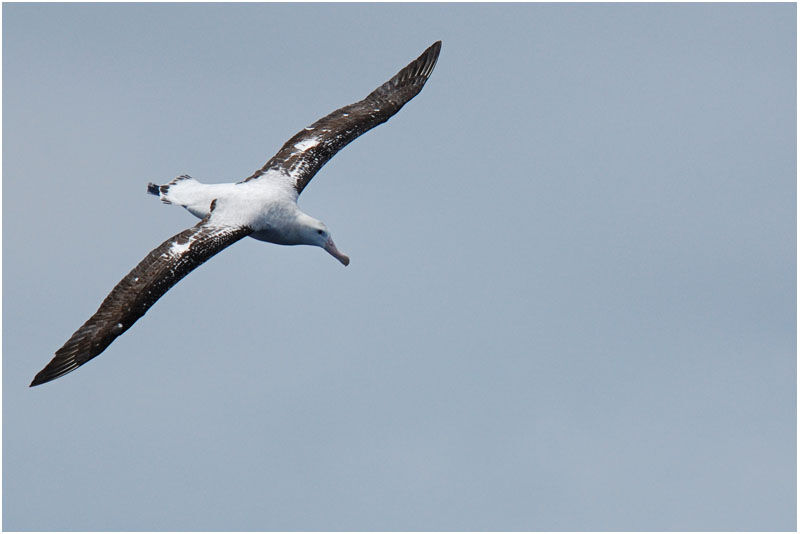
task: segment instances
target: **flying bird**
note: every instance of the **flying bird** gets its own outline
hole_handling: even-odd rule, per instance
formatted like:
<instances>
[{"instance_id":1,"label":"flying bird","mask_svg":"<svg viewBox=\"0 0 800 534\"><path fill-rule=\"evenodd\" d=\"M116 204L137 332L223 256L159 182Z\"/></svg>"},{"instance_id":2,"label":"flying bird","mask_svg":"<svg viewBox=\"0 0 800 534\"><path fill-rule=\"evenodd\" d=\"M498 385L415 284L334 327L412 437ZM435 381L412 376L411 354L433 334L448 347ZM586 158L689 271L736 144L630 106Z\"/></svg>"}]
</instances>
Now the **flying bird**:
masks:
<instances>
[{"instance_id":1,"label":"flying bird","mask_svg":"<svg viewBox=\"0 0 800 534\"><path fill-rule=\"evenodd\" d=\"M180 176L164 185L147 184L147 192L157 196L165 203L182 206L201 220L198 224L173 236L154 249L116 285L101 304L97 312L84 323L55 354L54 358L35 376L30 386L46 383L71 372L100 354L119 336L129 329L163 295L190 272L225 248L248 236L261 241L285 245L311 245L321 247L345 266L349 264L349 257L337 249L327 225L301 211L297 204L297 198L321 167L346 145L364 133L389 119L420 92L433 70L440 52L441 41L437 41L412 62L362 100L334 111L292 136L264 166L240 182L223 184L204 184L187 175Z\"/></svg>"}]
</instances>

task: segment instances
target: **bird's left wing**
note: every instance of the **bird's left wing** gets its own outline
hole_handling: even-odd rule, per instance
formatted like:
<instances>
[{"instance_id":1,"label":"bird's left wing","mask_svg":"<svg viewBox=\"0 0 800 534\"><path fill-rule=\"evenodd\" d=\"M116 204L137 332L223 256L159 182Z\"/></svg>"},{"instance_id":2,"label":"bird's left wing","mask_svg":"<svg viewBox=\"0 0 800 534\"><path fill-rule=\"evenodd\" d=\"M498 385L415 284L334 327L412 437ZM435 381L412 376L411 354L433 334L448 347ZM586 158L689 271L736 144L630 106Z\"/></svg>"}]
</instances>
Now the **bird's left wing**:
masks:
<instances>
[{"instance_id":1,"label":"bird's left wing","mask_svg":"<svg viewBox=\"0 0 800 534\"><path fill-rule=\"evenodd\" d=\"M244 180L245 182L259 178L272 170L288 175L297 194L301 192L321 167L346 145L365 132L386 121L396 113L410 100L420 92L434 69L441 47L441 41L437 41L412 62L362 100L334 111L293 136L263 167Z\"/></svg>"},{"instance_id":2,"label":"bird's left wing","mask_svg":"<svg viewBox=\"0 0 800 534\"><path fill-rule=\"evenodd\" d=\"M198 224L172 237L153 250L126 276L116 285L93 316L81 326L57 352L48 365L37 374L30 385L35 386L55 379L74 370L101 353L119 336L131 327L162 295L193 270L223 249L250 234L252 230L245 226L214 225L213 203L212 212Z\"/></svg>"}]
</instances>

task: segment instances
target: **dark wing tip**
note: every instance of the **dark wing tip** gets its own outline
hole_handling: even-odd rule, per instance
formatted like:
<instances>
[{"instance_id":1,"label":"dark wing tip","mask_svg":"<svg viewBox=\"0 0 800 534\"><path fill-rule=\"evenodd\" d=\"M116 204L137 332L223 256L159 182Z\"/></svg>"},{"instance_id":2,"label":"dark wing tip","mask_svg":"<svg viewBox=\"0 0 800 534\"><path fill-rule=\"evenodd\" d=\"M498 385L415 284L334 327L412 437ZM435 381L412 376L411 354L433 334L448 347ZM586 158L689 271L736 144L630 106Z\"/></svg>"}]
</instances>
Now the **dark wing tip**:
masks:
<instances>
[{"instance_id":1,"label":"dark wing tip","mask_svg":"<svg viewBox=\"0 0 800 534\"><path fill-rule=\"evenodd\" d=\"M46 383L58 377L55 376L53 377L44 376L44 369L35 376L33 380L28 387L32 387Z\"/></svg>"},{"instance_id":2,"label":"dark wing tip","mask_svg":"<svg viewBox=\"0 0 800 534\"><path fill-rule=\"evenodd\" d=\"M97 325L90 320L78 329L62 347L56 351L52 359L34 378L29 387L31 387L49 382L75 370L101 352L110 341L103 346L98 346L92 335L97 331Z\"/></svg>"},{"instance_id":3,"label":"dark wing tip","mask_svg":"<svg viewBox=\"0 0 800 534\"><path fill-rule=\"evenodd\" d=\"M52 359L34 378L29 387L31 387L42 384L56 379L76 369L94 356L86 357L91 344L91 340L87 335L94 327L87 329L85 324L57 351Z\"/></svg>"},{"instance_id":4,"label":"dark wing tip","mask_svg":"<svg viewBox=\"0 0 800 534\"><path fill-rule=\"evenodd\" d=\"M441 48L441 41L436 41L417 58L400 71L390 80L384 86L390 86L396 88L401 88L410 85L419 85L421 87L427 80L431 74L436 64Z\"/></svg>"},{"instance_id":5,"label":"dark wing tip","mask_svg":"<svg viewBox=\"0 0 800 534\"><path fill-rule=\"evenodd\" d=\"M438 40L432 44L426 51L423 55L430 52L433 55L438 58L438 56L440 52L442 44L442 40Z\"/></svg>"},{"instance_id":6,"label":"dark wing tip","mask_svg":"<svg viewBox=\"0 0 800 534\"><path fill-rule=\"evenodd\" d=\"M430 76L436 64L441 48L441 41L437 41L428 48L415 60L410 63L389 80L368 95L365 101L369 103L384 101L391 104L393 108L387 118L395 113L407 102L420 92Z\"/></svg>"},{"instance_id":7,"label":"dark wing tip","mask_svg":"<svg viewBox=\"0 0 800 534\"><path fill-rule=\"evenodd\" d=\"M81 365L73 358L59 361L59 358L54 358L50 363L35 376L29 387L31 387L46 383L56 379L78 368Z\"/></svg>"}]
</instances>

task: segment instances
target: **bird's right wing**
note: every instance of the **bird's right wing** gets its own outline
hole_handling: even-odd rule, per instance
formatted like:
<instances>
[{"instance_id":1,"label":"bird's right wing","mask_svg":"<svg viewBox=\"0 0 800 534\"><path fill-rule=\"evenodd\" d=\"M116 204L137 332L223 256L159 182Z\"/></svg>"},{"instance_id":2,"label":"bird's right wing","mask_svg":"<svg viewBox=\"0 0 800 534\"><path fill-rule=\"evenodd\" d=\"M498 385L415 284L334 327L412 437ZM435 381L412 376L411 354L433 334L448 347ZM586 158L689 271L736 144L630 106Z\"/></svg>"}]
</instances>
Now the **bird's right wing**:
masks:
<instances>
[{"instance_id":1,"label":"bird's right wing","mask_svg":"<svg viewBox=\"0 0 800 534\"><path fill-rule=\"evenodd\" d=\"M263 167L243 181L257 180L272 170L290 176L295 191L299 194L324 164L345 146L362 134L386 121L396 113L409 101L420 92L434 69L441 47L441 41L437 41L412 62L362 100L334 111L293 136L283 146Z\"/></svg>"},{"instance_id":2,"label":"bird's right wing","mask_svg":"<svg viewBox=\"0 0 800 534\"><path fill-rule=\"evenodd\" d=\"M49 364L38 373L30 385L35 386L55 379L74 370L101 353L119 336L131 327L162 295L193 270L223 249L250 234L252 230L245 226L231 226L214 224L213 203L212 213L196 225L170 238L148 254L133 270L118 283L102 303L96 313L82 326L73 335L57 352Z\"/></svg>"}]
</instances>

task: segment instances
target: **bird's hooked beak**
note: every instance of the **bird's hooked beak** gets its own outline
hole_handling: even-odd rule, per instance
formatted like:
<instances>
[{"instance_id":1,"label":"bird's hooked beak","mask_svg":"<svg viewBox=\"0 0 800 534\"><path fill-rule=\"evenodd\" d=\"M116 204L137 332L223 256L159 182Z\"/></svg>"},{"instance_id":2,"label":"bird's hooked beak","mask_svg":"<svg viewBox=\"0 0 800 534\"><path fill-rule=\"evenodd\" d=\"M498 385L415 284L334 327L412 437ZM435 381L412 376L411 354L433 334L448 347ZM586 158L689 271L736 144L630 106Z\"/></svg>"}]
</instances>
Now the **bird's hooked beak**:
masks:
<instances>
[{"instance_id":1,"label":"bird's hooked beak","mask_svg":"<svg viewBox=\"0 0 800 534\"><path fill-rule=\"evenodd\" d=\"M324 249L344 265L346 266L349 264L350 260L348 256L338 250L333 241L332 238L329 238L324 245Z\"/></svg>"}]
</instances>

